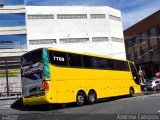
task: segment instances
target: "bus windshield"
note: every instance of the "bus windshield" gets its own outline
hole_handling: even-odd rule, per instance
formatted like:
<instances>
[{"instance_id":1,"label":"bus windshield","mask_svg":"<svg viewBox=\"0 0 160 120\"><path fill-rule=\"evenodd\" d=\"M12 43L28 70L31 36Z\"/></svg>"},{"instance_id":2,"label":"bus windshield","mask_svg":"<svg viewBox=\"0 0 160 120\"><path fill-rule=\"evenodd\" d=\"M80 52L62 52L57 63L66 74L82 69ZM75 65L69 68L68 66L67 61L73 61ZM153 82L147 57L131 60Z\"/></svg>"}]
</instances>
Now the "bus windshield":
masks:
<instances>
[{"instance_id":1,"label":"bus windshield","mask_svg":"<svg viewBox=\"0 0 160 120\"><path fill-rule=\"evenodd\" d=\"M45 77L44 75L46 70L44 68L46 67L44 67L46 63L44 59L43 55L45 55L45 48L44 50L42 49L37 49L39 50L35 50L24 55L23 55L21 59L22 63L22 72L21 72L23 91L23 96L26 97L42 95L44 95L45 91L44 93L44 86L43 84L45 79L43 78Z\"/></svg>"}]
</instances>

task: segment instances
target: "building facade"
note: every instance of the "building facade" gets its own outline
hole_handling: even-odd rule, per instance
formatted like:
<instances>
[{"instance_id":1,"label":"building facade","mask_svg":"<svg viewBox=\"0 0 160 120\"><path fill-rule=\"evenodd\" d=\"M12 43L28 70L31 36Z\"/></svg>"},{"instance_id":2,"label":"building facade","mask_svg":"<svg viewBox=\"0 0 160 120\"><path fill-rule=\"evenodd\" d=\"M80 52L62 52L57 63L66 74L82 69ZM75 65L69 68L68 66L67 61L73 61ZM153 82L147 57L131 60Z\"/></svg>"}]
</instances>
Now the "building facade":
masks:
<instances>
[{"instance_id":1,"label":"building facade","mask_svg":"<svg viewBox=\"0 0 160 120\"><path fill-rule=\"evenodd\" d=\"M89 6L91 7L85 6L26 6L27 16L27 39L28 49L30 50L41 47L52 47L64 50L92 53L98 54L105 55L117 58L126 59L125 52L123 33L122 25L121 12L118 10L105 6Z\"/></svg>"},{"instance_id":2,"label":"building facade","mask_svg":"<svg viewBox=\"0 0 160 120\"><path fill-rule=\"evenodd\" d=\"M146 76L144 77L149 78L156 75L154 74L159 71L160 71L160 10L151 15L134 25L124 31L125 45L126 51L126 55L127 59L134 61L140 69L144 70L146 75Z\"/></svg>"},{"instance_id":3,"label":"building facade","mask_svg":"<svg viewBox=\"0 0 160 120\"><path fill-rule=\"evenodd\" d=\"M25 9L24 0L0 0L0 57L14 56L18 56L22 54L21 53L23 54L25 48L26 49L27 47L26 27L25 16Z\"/></svg>"},{"instance_id":4,"label":"building facade","mask_svg":"<svg viewBox=\"0 0 160 120\"><path fill-rule=\"evenodd\" d=\"M26 52L27 52L27 39L26 22L25 5L24 0L0 0L0 87L0 96L7 95L5 94L9 95L9 93L13 93L17 94L21 92L21 88L20 67L20 56Z\"/></svg>"}]
</instances>

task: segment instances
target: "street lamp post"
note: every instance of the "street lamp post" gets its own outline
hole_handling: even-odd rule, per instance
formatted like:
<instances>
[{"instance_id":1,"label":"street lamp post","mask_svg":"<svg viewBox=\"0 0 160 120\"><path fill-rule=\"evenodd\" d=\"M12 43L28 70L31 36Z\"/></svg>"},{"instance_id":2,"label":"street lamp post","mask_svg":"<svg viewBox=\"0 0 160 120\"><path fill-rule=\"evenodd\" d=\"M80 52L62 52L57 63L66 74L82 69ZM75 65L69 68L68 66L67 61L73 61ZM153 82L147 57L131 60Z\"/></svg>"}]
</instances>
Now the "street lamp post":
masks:
<instances>
[{"instance_id":1,"label":"street lamp post","mask_svg":"<svg viewBox=\"0 0 160 120\"><path fill-rule=\"evenodd\" d=\"M138 51L137 50L138 56L138 60L140 57L140 47L147 42L141 42L143 43L134 44L134 47L137 47ZM136 60L134 56L133 46L131 49L132 57L132 59L135 63L136 61Z\"/></svg>"},{"instance_id":2,"label":"street lamp post","mask_svg":"<svg viewBox=\"0 0 160 120\"><path fill-rule=\"evenodd\" d=\"M141 59L143 57L150 52L154 51L152 50L154 49L151 49L149 50L140 56L139 54L137 61L136 59L135 63L136 61L138 63ZM141 65L138 65L140 70L141 70Z\"/></svg>"},{"instance_id":3,"label":"street lamp post","mask_svg":"<svg viewBox=\"0 0 160 120\"><path fill-rule=\"evenodd\" d=\"M149 50L142 55L137 58L140 59L144 56L150 52L154 51L153 50L152 48L151 50Z\"/></svg>"}]
</instances>

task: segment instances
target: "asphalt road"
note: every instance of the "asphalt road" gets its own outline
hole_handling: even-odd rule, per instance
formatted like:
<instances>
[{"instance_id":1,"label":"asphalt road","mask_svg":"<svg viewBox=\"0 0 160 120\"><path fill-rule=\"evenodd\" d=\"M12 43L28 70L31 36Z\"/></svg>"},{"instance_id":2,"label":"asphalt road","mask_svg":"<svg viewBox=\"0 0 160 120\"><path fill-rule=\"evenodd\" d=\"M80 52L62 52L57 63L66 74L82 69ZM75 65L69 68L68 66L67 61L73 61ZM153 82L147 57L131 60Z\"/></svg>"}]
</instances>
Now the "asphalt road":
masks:
<instances>
[{"instance_id":1,"label":"asphalt road","mask_svg":"<svg viewBox=\"0 0 160 120\"><path fill-rule=\"evenodd\" d=\"M125 120L132 119L142 119L146 118L147 120L151 120L160 119L160 93L155 93L157 94L143 94L133 97L125 97L116 99L112 99L102 100L95 104L91 105L86 105L79 107L77 107L72 104L66 104L68 105L45 107L43 106L35 108L27 108L29 109L23 108L17 108L11 109L12 108L1 109L0 107L0 115L1 113L0 119L5 120L11 120L9 119L16 120L76 120L88 120L90 119L97 120L106 119L104 120L110 119L108 120L117 119L127 119Z\"/></svg>"}]
</instances>

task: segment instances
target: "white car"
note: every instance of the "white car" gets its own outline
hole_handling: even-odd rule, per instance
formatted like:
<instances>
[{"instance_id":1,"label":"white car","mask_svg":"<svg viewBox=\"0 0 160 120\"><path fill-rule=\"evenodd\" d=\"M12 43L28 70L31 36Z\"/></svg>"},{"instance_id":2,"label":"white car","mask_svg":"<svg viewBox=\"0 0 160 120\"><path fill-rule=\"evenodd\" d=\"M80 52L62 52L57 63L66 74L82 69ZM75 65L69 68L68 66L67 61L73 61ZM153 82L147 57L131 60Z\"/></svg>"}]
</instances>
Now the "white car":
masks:
<instances>
[{"instance_id":1,"label":"white car","mask_svg":"<svg viewBox=\"0 0 160 120\"><path fill-rule=\"evenodd\" d=\"M156 89L160 89L160 78L156 77L155 77L151 78L151 79L147 84L148 91L149 90L154 90L155 92Z\"/></svg>"}]
</instances>

